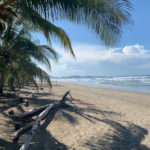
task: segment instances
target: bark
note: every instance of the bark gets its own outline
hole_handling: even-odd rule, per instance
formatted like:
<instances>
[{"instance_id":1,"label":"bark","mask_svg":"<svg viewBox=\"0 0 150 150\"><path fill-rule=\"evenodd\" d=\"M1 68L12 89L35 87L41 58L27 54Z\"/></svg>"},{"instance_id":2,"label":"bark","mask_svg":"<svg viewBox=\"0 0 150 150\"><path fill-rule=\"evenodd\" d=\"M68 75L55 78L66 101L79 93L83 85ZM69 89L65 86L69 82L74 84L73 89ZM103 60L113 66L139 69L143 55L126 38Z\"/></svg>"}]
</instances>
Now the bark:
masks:
<instances>
[{"instance_id":1,"label":"bark","mask_svg":"<svg viewBox=\"0 0 150 150\"><path fill-rule=\"evenodd\" d=\"M27 111L22 114L14 115L14 118L19 119L25 119L30 118L34 116L39 115L43 110L47 108L50 104L46 104L48 105L41 106L36 108L32 110ZM55 104L59 103L59 106L63 105L67 105L66 104L65 102L67 101L67 98L66 98L69 93L70 95L70 91L66 92L62 99L58 102L54 103Z\"/></svg>"},{"instance_id":2,"label":"bark","mask_svg":"<svg viewBox=\"0 0 150 150\"><path fill-rule=\"evenodd\" d=\"M3 94L3 90L4 82L5 73L5 69L1 72L0 81L0 94Z\"/></svg>"},{"instance_id":3,"label":"bark","mask_svg":"<svg viewBox=\"0 0 150 150\"><path fill-rule=\"evenodd\" d=\"M41 106L36 108L32 110L27 111L22 114L19 114L14 116L15 119L25 119L30 118L39 114L45 109L49 106L49 104L47 105Z\"/></svg>"},{"instance_id":4,"label":"bark","mask_svg":"<svg viewBox=\"0 0 150 150\"><path fill-rule=\"evenodd\" d=\"M5 65L1 73L0 78L0 94L3 94L3 92L4 80L6 72L6 67L9 61L9 57L5 55L4 56L4 63Z\"/></svg>"},{"instance_id":5,"label":"bark","mask_svg":"<svg viewBox=\"0 0 150 150\"><path fill-rule=\"evenodd\" d=\"M66 96L67 98L67 95L71 92L69 91L67 92L66 92L61 101L51 104L48 105L39 115L34 122L31 130L29 135L22 146L21 146L20 150L27 150L28 146L29 146L30 142L31 141L33 136L34 136L35 132L38 127L38 125L40 122L42 120L46 117L49 112L50 112L55 108L61 107L61 106L65 105L65 104L67 100ZM25 133L25 130L21 129L23 130L19 132L22 133L20 134L19 133L14 136L14 139L16 139L16 137L18 138L19 136L16 136L18 135L21 135L23 133ZM29 126L30 127L29 125L26 129L29 130Z\"/></svg>"},{"instance_id":6,"label":"bark","mask_svg":"<svg viewBox=\"0 0 150 150\"><path fill-rule=\"evenodd\" d=\"M35 121L32 127L30 135L28 136L24 143L21 147L20 150L26 150L28 147L32 138L35 133L35 132L38 127L39 122L45 117L51 108L52 108L53 104L50 104L44 111L40 113L40 114Z\"/></svg>"},{"instance_id":7,"label":"bark","mask_svg":"<svg viewBox=\"0 0 150 150\"><path fill-rule=\"evenodd\" d=\"M22 135L31 129L33 125L33 123L31 123L25 126L21 129L20 130L15 132L13 135L13 142L18 142L19 139L21 135Z\"/></svg>"}]
</instances>

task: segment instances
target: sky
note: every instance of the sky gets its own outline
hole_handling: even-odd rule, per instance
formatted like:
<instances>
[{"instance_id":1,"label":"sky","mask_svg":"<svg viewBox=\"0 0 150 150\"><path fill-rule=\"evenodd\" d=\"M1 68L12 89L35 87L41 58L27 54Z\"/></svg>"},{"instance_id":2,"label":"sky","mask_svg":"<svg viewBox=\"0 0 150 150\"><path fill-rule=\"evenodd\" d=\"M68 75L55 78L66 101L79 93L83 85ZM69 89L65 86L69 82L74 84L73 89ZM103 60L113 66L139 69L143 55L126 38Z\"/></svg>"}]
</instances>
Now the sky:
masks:
<instances>
[{"instance_id":1,"label":"sky","mask_svg":"<svg viewBox=\"0 0 150 150\"><path fill-rule=\"evenodd\" d=\"M133 10L131 11L132 19L134 23L133 24L124 26L122 36L120 40L116 46L111 48L104 45L94 32L90 31L87 27L80 25L74 24L67 21L55 22L56 25L64 29L70 38L72 45L74 51L77 59L72 58L70 54L66 53L59 43L54 42L53 46L55 50L59 53L59 61L56 63L51 61L52 69L50 72L44 65L37 64L46 71L49 75L54 76L67 76L78 75L85 76L83 75L100 76L120 76L143 75L150 75L150 0L130 0L133 5ZM41 44L47 44L46 40L41 34L37 33L33 35L34 40L38 38Z\"/></svg>"}]
</instances>

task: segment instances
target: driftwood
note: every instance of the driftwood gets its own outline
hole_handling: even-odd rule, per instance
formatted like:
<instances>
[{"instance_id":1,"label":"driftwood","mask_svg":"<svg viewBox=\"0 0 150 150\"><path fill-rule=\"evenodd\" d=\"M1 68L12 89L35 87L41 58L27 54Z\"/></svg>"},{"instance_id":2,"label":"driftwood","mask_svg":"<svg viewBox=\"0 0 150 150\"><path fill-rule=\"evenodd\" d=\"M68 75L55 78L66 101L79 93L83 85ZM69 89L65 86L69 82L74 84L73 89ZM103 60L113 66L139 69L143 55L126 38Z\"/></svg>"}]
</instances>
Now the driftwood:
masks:
<instances>
[{"instance_id":1,"label":"driftwood","mask_svg":"<svg viewBox=\"0 0 150 150\"><path fill-rule=\"evenodd\" d=\"M39 122L41 121L50 110L52 108L53 104L50 104L44 111L40 113L40 114L35 121L32 127L31 132L27 138L24 143L21 147L20 150L27 150L28 147L32 138L35 133L35 131L38 127Z\"/></svg>"},{"instance_id":2,"label":"driftwood","mask_svg":"<svg viewBox=\"0 0 150 150\"><path fill-rule=\"evenodd\" d=\"M24 119L35 116L39 114L50 105L48 103L47 105L41 106L36 108L32 110L26 111L22 114L20 114L13 116L15 119Z\"/></svg>"},{"instance_id":3,"label":"driftwood","mask_svg":"<svg viewBox=\"0 0 150 150\"><path fill-rule=\"evenodd\" d=\"M35 132L38 127L39 124L41 120L45 119L52 110L59 107L65 106L67 105L66 102L68 99L67 100L67 95L70 94L70 91L66 92L65 94L59 102L56 102L52 104L50 104L43 106L37 108L19 115L15 116L16 118L21 119L27 118L30 117L37 115L38 115L35 121L34 122L27 125L21 129L14 133L13 140L15 142L16 142L20 139L18 138L25 133L30 130L29 136L27 138L24 143L21 147L20 150L27 150L28 147L33 136L34 136Z\"/></svg>"},{"instance_id":4,"label":"driftwood","mask_svg":"<svg viewBox=\"0 0 150 150\"><path fill-rule=\"evenodd\" d=\"M16 119L24 119L38 115L50 105L51 104L46 104L48 105L41 106L36 108L32 110L27 111L22 114L14 115L13 117ZM69 91L67 92L66 92L62 99L62 101L61 99L58 103L60 104L58 105L63 104L65 105L65 101L68 100L66 98L69 93L70 95L70 91ZM55 102L54 104L56 104Z\"/></svg>"},{"instance_id":5,"label":"driftwood","mask_svg":"<svg viewBox=\"0 0 150 150\"><path fill-rule=\"evenodd\" d=\"M21 135L22 135L31 129L33 125L33 123L32 123L30 124L29 124L25 126L21 129L20 130L15 132L13 135L13 142L18 142L19 139Z\"/></svg>"}]
</instances>

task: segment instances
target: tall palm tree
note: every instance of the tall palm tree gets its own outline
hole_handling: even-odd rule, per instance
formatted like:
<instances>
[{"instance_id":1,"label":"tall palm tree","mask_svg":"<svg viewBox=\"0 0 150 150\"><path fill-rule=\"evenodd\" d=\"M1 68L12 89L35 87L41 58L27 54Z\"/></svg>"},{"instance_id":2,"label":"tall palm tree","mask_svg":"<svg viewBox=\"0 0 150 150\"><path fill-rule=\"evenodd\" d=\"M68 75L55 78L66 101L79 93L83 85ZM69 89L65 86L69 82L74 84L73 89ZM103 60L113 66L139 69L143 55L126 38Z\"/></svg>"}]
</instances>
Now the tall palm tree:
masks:
<instances>
[{"instance_id":1,"label":"tall palm tree","mask_svg":"<svg viewBox=\"0 0 150 150\"><path fill-rule=\"evenodd\" d=\"M72 22L85 25L96 33L105 44L111 46L115 44L120 36L122 31L122 25L130 22L130 15L131 3L127 0L68 0L9 0L3 0L3 3L0 4L0 15L6 17L1 17L0 20L4 20L2 21L9 26L9 21L14 20L14 25L26 26L31 23L31 30L38 31L42 31L42 32L48 41L51 46L51 38L55 37L59 39L59 40L65 48L67 50L74 56L75 56L72 48L70 40L64 30L59 27L55 26L52 22L55 20L61 20L66 19ZM15 52L13 53L19 54L18 51L19 46L21 47L25 46L25 48L20 49L29 56L33 54L27 48L31 44L29 38L20 38L14 37L12 33L9 39L8 33L11 31L8 27L4 36L5 38L2 37L2 40L6 38L7 44L1 46L2 55L0 54L1 59L0 64L5 67L9 60L8 53L5 49L12 49L11 43L17 43L13 48L16 46ZM35 50L34 53L34 57L40 60L44 58L44 62L48 63L48 58L43 56L42 53L39 53L38 48L36 48L32 45L31 47ZM2 69L1 77L2 79L4 74L6 69ZM0 26L3 30L4 27L1 23ZM24 31L17 35L20 37ZM3 80L0 80L0 85L2 84ZM14 19L13 16L17 16L17 19ZM35 54L39 54L41 55L36 56ZM1 42L5 44L5 41Z\"/></svg>"},{"instance_id":2,"label":"tall palm tree","mask_svg":"<svg viewBox=\"0 0 150 150\"><path fill-rule=\"evenodd\" d=\"M35 82L35 77L39 77L42 81L42 79L46 79L49 84L50 80L46 72L45 72L34 64L33 62L33 58L39 62L43 63L44 64L50 69L51 67L50 62L48 58L48 56L52 58L53 60L57 60L57 53L51 47L44 45L37 45L31 41L31 36L29 32L28 31L30 27L30 25L17 28L15 25L15 27L11 24L3 37L1 38L0 43L0 93L4 92L3 91L3 85L6 78L9 84L9 85L13 85L13 83L21 81L21 75L26 77L30 82L31 80L34 84Z\"/></svg>"},{"instance_id":3,"label":"tall palm tree","mask_svg":"<svg viewBox=\"0 0 150 150\"><path fill-rule=\"evenodd\" d=\"M112 45L116 44L117 41L121 34L122 30L122 25L128 23L130 23L130 14L131 4L129 0L74 0L22 0L4 0L4 4L0 6L0 8L11 4L15 5L13 7L17 8L17 14L21 16L26 20L30 20L38 29L39 30L43 31L44 35L47 37L48 41L50 41L50 37L53 32L53 35L58 37L61 35L56 32L55 32L54 28L48 25L47 23L53 20L59 20L66 19L72 22L73 22L86 25L97 34L106 45ZM67 47L72 51L69 41L67 43ZM45 16L44 20L41 16ZM49 21L45 20L47 19L51 20ZM37 19L36 21L37 16L39 16ZM56 25L55 29L57 29ZM62 36L62 31L61 34Z\"/></svg>"}]
</instances>

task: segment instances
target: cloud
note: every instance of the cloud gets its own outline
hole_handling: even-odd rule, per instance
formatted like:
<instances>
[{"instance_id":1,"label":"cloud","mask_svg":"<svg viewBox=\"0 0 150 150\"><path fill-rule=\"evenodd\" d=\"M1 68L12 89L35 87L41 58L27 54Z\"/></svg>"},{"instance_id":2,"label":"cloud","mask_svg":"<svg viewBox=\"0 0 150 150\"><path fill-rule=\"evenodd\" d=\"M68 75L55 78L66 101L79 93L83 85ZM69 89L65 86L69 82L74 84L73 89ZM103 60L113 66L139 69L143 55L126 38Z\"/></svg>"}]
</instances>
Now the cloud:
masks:
<instances>
[{"instance_id":1,"label":"cloud","mask_svg":"<svg viewBox=\"0 0 150 150\"><path fill-rule=\"evenodd\" d=\"M73 49L74 49L76 56L76 63L85 63L89 64L98 63L102 61L107 61L117 63L123 62L130 59L131 60L140 59L138 60L149 59L150 57L150 50L145 50L143 46L136 44L137 45L126 46L122 48L107 48L96 45L80 44L76 45L74 45ZM75 63L75 61L68 55L64 52L60 54L63 56L61 57L60 61L66 62L70 62Z\"/></svg>"},{"instance_id":2,"label":"cloud","mask_svg":"<svg viewBox=\"0 0 150 150\"><path fill-rule=\"evenodd\" d=\"M109 64L113 64L117 69L117 65L125 67L134 69L135 68L140 70L141 69L146 69L150 67L150 50L146 50L143 46L138 44L134 45L128 45L124 47L120 48L108 48L97 45L83 44L74 44L73 47L76 56L76 60L70 56L71 55L61 50L57 50L61 57L58 64L52 64L52 72L56 75L62 74L64 75L85 74L89 72L90 74L90 69L94 68L96 65L98 69L99 67L97 66L103 65L103 67L104 67L106 63L108 68ZM59 49L58 47L55 49ZM112 69L113 70L111 67L110 70Z\"/></svg>"}]
</instances>

